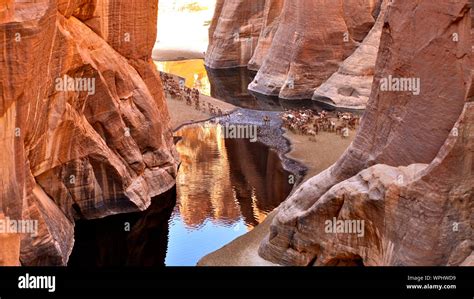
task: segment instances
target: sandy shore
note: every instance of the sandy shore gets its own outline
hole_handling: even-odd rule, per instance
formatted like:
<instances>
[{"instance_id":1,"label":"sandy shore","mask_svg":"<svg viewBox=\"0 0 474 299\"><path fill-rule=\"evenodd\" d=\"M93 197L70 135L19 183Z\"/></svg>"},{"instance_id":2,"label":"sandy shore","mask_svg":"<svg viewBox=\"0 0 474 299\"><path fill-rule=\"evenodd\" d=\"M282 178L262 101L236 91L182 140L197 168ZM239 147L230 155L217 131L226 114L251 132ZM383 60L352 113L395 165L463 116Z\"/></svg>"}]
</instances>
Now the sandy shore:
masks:
<instances>
[{"instance_id":1,"label":"sandy shore","mask_svg":"<svg viewBox=\"0 0 474 299\"><path fill-rule=\"evenodd\" d=\"M193 49L181 49L177 50L172 46L161 45L154 47L152 55L153 60L158 61L177 61L181 60L200 59L204 59L205 53L205 49L204 51Z\"/></svg>"},{"instance_id":2,"label":"sandy shore","mask_svg":"<svg viewBox=\"0 0 474 299\"><path fill-rule=\"evenodd\" d=\"M171 126L174 131L185 125L208 120L215 117L209 113L194 109L194 107L187 105L184 100L179 100L167 95L167 103L170 116L171 120ZM201 102L207 103L211 103L215 107L220 108L224 114L229 114L237 108L232 105L210 97L204 95L200 95Z\"/></svg>"},{"instance_id":3,"label":"sandy shore","mask_svg":"<svg viewBox=\"0 0 474 299\"><path fill-rule=\"evenodd\" d=\"M343 138L333 133L323 132L314 138L300 135L288 131L283 135L291 142L291 150L286 156L305 165L308 169L304 179L304 181L318 174L329 167L337 161L354 139L356 134L356 130L351 130L348 138Z\"/></svg>"},{"instance_id":4,"label":"sandy shore","mask_svg":"<svg viewBox=\"0 0 474 299\"><path fill-rule=\"evenodd\" d=\"M159 1L159 14L157 28L157 41L154 47L152 56L154 60L167 61L174 60L197 59L203 58L209 42L209 28L214 12L215 0L201 0L197 1L191 0L170 0L168 1Z\"/></svg>"}]
</instances>

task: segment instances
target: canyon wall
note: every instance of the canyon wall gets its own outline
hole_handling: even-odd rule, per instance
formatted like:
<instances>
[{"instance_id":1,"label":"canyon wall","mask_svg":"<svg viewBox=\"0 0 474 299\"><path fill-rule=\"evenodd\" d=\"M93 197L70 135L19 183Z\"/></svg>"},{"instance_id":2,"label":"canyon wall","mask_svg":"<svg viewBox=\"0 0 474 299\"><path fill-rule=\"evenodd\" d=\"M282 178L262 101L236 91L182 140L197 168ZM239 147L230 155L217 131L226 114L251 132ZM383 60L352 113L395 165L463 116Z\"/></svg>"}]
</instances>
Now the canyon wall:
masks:
<instances>
[{"instance_id":1,"label":"canyon wall","mask_svg":"<svg viewBox=\"0 0 474 299\"><path fill-rule=\"evenodd\" d=\"M215 12L209 31L209 44L205 59L206 66L216 69L228 68L246 66L253 55L258 42L263 22L263 13L265 5L265 0L254 0L250 1L244 0L217 0Z\"/></svg>"},{"instance_id":2,"label":"canyon wall","mask_svg":"<svg viewBox=\"0 0 474 299\"><path fill-rule=\"evenodd\" d=\"M284 0L266 0L263 15L263 20L262 29L259 37L257 46L255 50L252 59L248 62L248 67L250 70L257 71L259 70L272 44L274 36L278 28L280 22L280 18L283 8Z\"/></svg>"},{"instance_id":3,"label":"canyon wall","mask_svg":"<svg viewBox=\"0 0 474 299\"><path fill-rule=\"evenodd\" d=\"M15 1L13 0L5 0L0 3L0 19L9 19L12 17L14 9L14 5Z\"/></svg>"},{"instance_id":4,"label":"canyon wall","mask_svg":"<svg viewBox=\"0 0 474 299\"><path fill-rule=\"evenodd\" d=\"M267 237L261 245L259 254L272 262L288 265L460 265L472 264L472 238L474 185L473 162L472 157L474 138L471 125L474 121L474 106L466 100L472 79L471 70L471 21L469 0L435 2L429 0L391 1L383 27L371 96L356 138L340 160L328 169L305 183L279 208ZM419 80L421 92L384 89L380 86L389 77ZM362 235L352 234L346 231L334 233L327 229L327 220L331 224L334 220L351 221L363 221L365 225Z\"/></svg>"},{"instance_id":5,"label":"canyon wall","mask_svg":"<svg viewBox=\"0 0 474 299\"><path fill-rule=\"evenodd\" d=\"M381 34L386 14L388 0L384 0L379 14L376 23L358 48L344 61L336 72L325 82L316 89L312 98L314 100L337 108L358 109L365 109L371 93L375 66L379 48Z\"/></svg>"},{"instance_id":6,"label":"canyon wall","mask_svg":"<svg viewBox=\"0 0 474 299\"><path fill-rule=\"evenodd\" d=\"M250 90L266 95L277 96L284 99L311 99L316 88L332 75L339 68L339 64L351 54L367 34L375 22L374 15L378 1L370 0L351 1L347 0L328 1L322 0L306 1L302 0L285 1L279 25L270 48L255 79L249 86Z\"/></svg>"},{"instance_id":7,"label":"canyon wall","mask_svg":"<svg viewBox=\"0 0 474 299\"><path fill-rule=\"evenodd\" d=\"M258 71L256 78L249 86L250 90L263 95L278 96L285 99L311 99L315 91L314 100L324 100L337 107L364 108L367 101L377 53L383 17L379 18L378 26L371 31L380 11L382 0L339 0L335 1L321 0L308 1L302 0L291 1L277 0L253 1L251 6L244 0L218 0L209 33L210 43L206 56L206 65L212 69L248 66L249 70ZM355 90L341 86L334 80L342 76L344 80L350 79L356 86ZM339 69L338 74L320 90L315 90ZM348 58L361 44L360 50ZM347 58L343 66L339 66Z\"/></svg>"},{"instance_id":8,"label":"canyon wall","mask_svg":"<svg viewBox=\"0 0 474 299\"><path fill-rule=\"evenodd\" d=\"M5 264L42 265L66 265L74 242L74 221L78 219L92 219L120 213L143 210L150 205L152 197L162 194L175 184L177 157L172 140L172 134L159 76L150 58L156 35L157 1L141 0L126 1L110 0L99 1L91 0L38 0L33 2L17 3L9 16L0 13L0 49L3 54L0 64L0 129L2 149L0 156L1 171L0 182L0 216L12 219L38 220L38 235L22 234L20 238L5 238L20 249L18 257L0 259Z\"/></svg>"}]
</instances>

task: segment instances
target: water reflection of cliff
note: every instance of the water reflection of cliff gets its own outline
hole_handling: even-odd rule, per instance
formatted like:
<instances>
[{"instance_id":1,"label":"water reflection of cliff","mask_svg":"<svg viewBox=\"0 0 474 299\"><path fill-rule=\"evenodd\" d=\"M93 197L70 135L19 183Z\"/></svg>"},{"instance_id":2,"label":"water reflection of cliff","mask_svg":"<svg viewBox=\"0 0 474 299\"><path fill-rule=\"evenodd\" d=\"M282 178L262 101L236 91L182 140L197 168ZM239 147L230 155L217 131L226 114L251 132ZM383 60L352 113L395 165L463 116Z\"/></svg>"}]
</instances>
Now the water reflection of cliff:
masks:
<instances>
[{"instance_id":1,"label":"water reflection of cliff","mask_svg":"<svg viewBox=\"0 0 474 299\"><path fill-rule=\"evenodd\" d=\"M202 59L192 59L194 60L171 61L155 61L158 70L164 72L173 74L184 78L187 87L198 89L201 94L213 97L232 104L239 107L258 110L277 111L284 110L284 106L278 98L258 94L248 91L248 86L253 80L255 73L245 68L237 68L217 70L206 68ZM305 101L306 105L312 101Z\"/></svg>"},{"instance_id":2,"label":"water reflection of cliff","mask_svg":"<svg viewBox=\"0 0 474 299\"><path fill-rule=\"evenodd\" d=\"M185 137L177 145L182 161L177 185L179 212L186 226L190 229L199 228L208 220L221 224L231 226L242 218L249 229L263 221L268 213L278 206L290 192L291 187L288 183L288 173L284 171L277 154L260 143L253 143L243 139L224 139L222 127L216 126L200 127L196 126L182 129L177 134Z\"/></svg>"},{"instance_id":3,"label":"water reflection of cliff","mask_svg":"<svg viewBox=\"0 0 474 299\"><path fill-rule=\"evenodd\" d=\"M251 143L246 140L232 139L226 139L226 146L229 157L235 157L229 160L231 171L231 180L234 186L235 194L237 200L239 204L242 215L247 226L252 228L262 222L266 218L267 214L277 207L283 201L284 201L290 192L292 187L288 182L289 178L289 173L284 170L277 153L260 143Z\"/></svg>"},{"instance_id":4,"label":"water reflection of cliff","mask_svg":"<svg viewBox=\"0 0 474 299\"><path fill-rule=\"evenodd\" d=\"M176 188L175 188L153 199L150 207L144 212L117 215L95 220L81 220L76 223L75 234L75 245L69 261L68 265L74 267L119 266L149 266L159 267L164 266L167 252L169 225L169 220L176 202Z\"/></svg>"},{"instance_id":5,"label":"water reflection of cliff","mask_svg":"<svg viewBox=\"0 0 474 299\"><path fill-rule=\"evenodd\" d=\"M236 205L230 204L225 204L224 198L233 198L233 192L230 181L229 164L221 129L216 127L186 127L176 134L185 137L176 145L182 162L177 180L177 192L179 211L184 222L189 228L198 228L208 219L217 219L225 223L231 223L239 218L240 213Z\"/></svg>"},{"instance_id":6,"label":"water reflection of cliff","mask_svg":"<svg viewBox=\"0 0 474 299\"><path fill-rule=\"evenodd\" d=\"M176 75L185 79L185 85L190 88L195 88L199 90L201 94L209 96L211 95L211 87L205 67L202 59L192 59L194 60L174 61L155 61L156 66L159 71Z\"/></svg>"}]
</instances>

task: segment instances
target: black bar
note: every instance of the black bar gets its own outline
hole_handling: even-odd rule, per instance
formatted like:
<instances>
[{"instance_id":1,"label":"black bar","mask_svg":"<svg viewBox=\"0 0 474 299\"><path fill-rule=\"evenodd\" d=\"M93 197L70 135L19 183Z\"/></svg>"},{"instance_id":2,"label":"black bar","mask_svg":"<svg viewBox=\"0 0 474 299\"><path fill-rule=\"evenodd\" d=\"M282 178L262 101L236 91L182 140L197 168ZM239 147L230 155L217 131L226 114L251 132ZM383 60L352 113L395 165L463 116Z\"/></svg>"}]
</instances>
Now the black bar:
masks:
<instances>
[{"instance_id":1,"label":"black bar","mask_svg":"<svg viewBox=\"0 0 474 299\"><path fill-rule=\"evenodd\" d=\"M41 296L56 298L145 298L149 296L156 298L171 298L184 297L188 298L205 297L227 298L231 296L243 298L284 296L288 298L322 298L323 294L330 294L332 298L474 298L473 267L458 267L454 268L440 267L356 267L352 268L328 267L295 268L291 267L243 268L175 268L171 267L159 269L133 268L102 269L36 268L23 267L21 268L0 268L0 298L4 299L22 297L37 298ZM43 276L55 275L56 279L56 291L50 294L47 290L26 290L18 288L18 278L26 273L30 275ZM456 285L456 290L407 290L407 285L418 284L425 285L427 281L416 282L412 280L408 280L408 276L456 276L454 281L430 281L429 284Z\"/></svg>"}]
</instances>

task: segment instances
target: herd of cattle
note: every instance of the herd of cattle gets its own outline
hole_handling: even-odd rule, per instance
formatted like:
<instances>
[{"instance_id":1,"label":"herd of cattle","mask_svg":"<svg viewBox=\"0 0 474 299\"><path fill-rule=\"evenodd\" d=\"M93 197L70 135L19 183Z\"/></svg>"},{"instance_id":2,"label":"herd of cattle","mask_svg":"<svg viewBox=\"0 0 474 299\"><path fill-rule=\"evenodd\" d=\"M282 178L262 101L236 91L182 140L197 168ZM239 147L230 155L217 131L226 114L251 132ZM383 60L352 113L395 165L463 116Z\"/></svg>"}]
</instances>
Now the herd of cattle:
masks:
<instances>
[{"instance_id":1,"label":"herd of cattle","mask_svg":"<svg viewBox=\"0 0 474 299\"><path fill-rule=\"evenodd\" d=\"M343 112L330 113L323 110L319 112L309 109L303 110L288 110L281 114L281 117L283 122L283 126L294 133L304 135L315 136L322 132L331 132L340 135L344 138L349 138L349 130L355 130L360 121L360 117L348 112L342 113Z\"/></svg>"}]
</instances>

